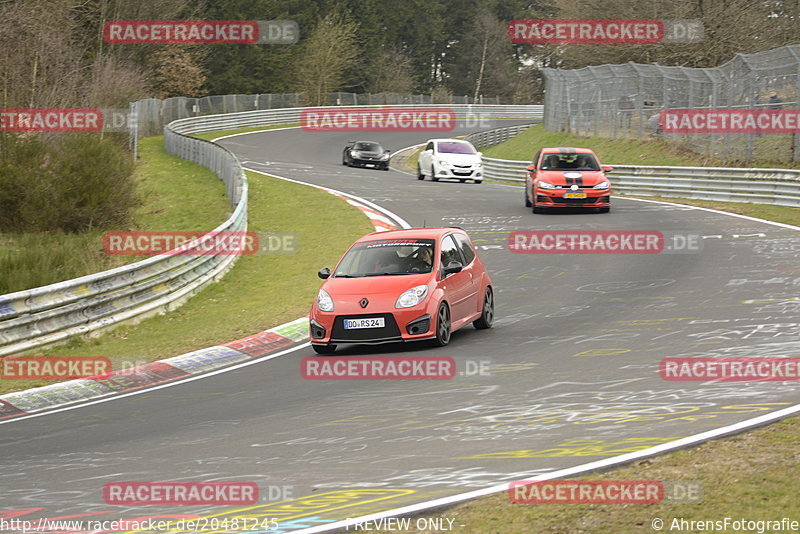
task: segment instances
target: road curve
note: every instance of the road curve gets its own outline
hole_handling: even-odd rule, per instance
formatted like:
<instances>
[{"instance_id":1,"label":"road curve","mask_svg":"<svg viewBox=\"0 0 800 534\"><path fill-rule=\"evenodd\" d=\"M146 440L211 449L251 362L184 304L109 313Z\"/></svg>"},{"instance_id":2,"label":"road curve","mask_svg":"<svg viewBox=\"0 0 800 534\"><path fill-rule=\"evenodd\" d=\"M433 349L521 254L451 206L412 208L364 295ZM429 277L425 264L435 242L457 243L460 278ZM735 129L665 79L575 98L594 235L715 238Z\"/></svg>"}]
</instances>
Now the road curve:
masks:
<instances>
[{"instance_id":1,"label":"road curve","mask_svg":"<svg viewBox=\"0 0 800 534\"><path fill-rule=\"evenodd\" d=\"M99 520L173 514L234 516L244 514L226 507L108 506L99 492L105 482L127 480L249 480L265 488L283 488L296 505L291 514L281 507L277 490L249 513L281 517L281 531L325 523L543 473L655 445L798 404L800 391L786 382L665 382L656 373L661 358L683 356L781 356L798 354L800 346L798 235L793 229L686 207L615 198L611 214L572 213L535 215L523 206L521 189L494 184L418 181L408 174L342 167L341 149L352 134L306 132L292 129L231 137L219 142L234 151L246 167L355 194L385 207L415 226L459 225L469 231L490 271L496 289L497 321L492 331L461 330L444 349L402 345L345 348L340 355L453 356L463 370L468 363L489 362L487 376L459 376L447 382L305 381L300 377L300 359L315 353L307 346L270 361L202 379L105 403L0 426L0 492L4 510L27 510L20 517L51 517L80 514ZM513 255L505 245L509 231L546 229L652 230L705 236L700 253L644 255ZM425 134L397 132L367 135L394 150L426 141Z\"/></svg>"}]
</instances>

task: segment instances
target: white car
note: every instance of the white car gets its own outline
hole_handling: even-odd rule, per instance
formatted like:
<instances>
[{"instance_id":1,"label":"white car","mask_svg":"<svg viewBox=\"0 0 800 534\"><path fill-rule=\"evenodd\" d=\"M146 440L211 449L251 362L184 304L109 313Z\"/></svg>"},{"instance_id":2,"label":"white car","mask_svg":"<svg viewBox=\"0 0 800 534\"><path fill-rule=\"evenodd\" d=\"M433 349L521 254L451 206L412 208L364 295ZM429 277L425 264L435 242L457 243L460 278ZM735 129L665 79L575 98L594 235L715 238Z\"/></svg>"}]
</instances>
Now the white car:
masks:
<instances>
[{"instance_id":1,"label":"white car","mask_svg":"<svg viewBox=\"0 0 800 534\"><path fill-rule=\"evenodd\" d=\"M476 183L481 183L483 175L482 153L478 152L472 144L465 140L453 139L430 139L419 155L417 169L417 176L419 180L424 180L426 176L430 176L433 181L437 181L442 178L458 179L462 183L472 179Z\"/></svg>"}]
</instances>

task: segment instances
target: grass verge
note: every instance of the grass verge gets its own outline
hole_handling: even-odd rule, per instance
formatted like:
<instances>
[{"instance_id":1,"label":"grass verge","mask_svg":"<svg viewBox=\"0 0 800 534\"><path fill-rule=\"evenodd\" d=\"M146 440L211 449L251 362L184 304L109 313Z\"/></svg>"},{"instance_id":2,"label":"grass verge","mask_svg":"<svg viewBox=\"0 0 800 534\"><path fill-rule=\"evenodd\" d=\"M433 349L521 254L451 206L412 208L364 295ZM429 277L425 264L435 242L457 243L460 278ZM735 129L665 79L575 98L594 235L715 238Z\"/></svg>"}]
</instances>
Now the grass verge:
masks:
<instances>
[{"instance_id":1,"label":"grass verge","mask_svg":"<svg viewBox=\"0 0 800 534\"><path fill-rule=\"evenodd\" d=\"M507 491L454 506L424 513L412 517L441 517L455 519L453 526L465 525L454 530L468 534L535 534L548 533L571 534L585 533L600 534L654 533L653 520L657 518L663 521L662 532L722 532L722 528L677 528L676 518L688 521L731 520L780 520L785 517L800 521L800 502L796 497L796 482L800 476L800 465L797 461L797 445L800 441L800 418L793 417L753 431L722 439L710 441L688 449L639 461L602 473L588 473L572 478L576 480L658 480L664 482L698 482L702 495L699 503L679 504L674 503L613 505L527 504L511 504ZM760 532L788 532L788 530L773 529ZM745 532L729 526L727 532ZM375 530L382 533L392 532L387 530Z\"/></svg>"},{"instance_id":2,"label":"grass verge","mask_svg":"<svg viewBox=\"0 0 800 534\"><path fill-rule=\"evenodd\" d=\"M141 139L139 148L142 159L135 172L137 192L140 202L134 214L134 227L114 230L147 230L151 231L170 230L193 231L213 229L228 217L229 205L224 186L217 176L204 167L172 156L163 149L163 137ZM0 295L66 280L101 271L143 259L135 256L108 255L103 252L103 230L81 234L47 233L0 234Z\"/></svg>"},{"instance_id":3,"label":"grass verge","mask_svg":"<svg viewBox=\"0 0 800 534\"><path fill-rule=\"evenodd\" d=\"M725 163L717 158L701 155L675 143L660 139L612 139L601 137L582 137L562 132L552 132L545 130L543 124L537 124L509 140L499 144L484 148L482 152L488 157L506 159L531 161L539 147L575 146L580 147L591 147L603 164L634 165L699 166L727 167L744 166L758 168L799 168L800 164L787 162L779 165L772 161L757 161L739 165ZM771 152L765 148L764 153L769 156Z\"/></svg>"},{"instance_id":4,"label":"grass verge","mask_svg":"<svg viewBox=\"0 0 800 534\"><path fill-rule=\"evenodd\" d=\"M122 326L96 339L74 339L69 344L45 350L38 355L71 356L105 356L111 358L116 370L125 364L157 360L244 337L307 314L320 283L315 271L322 266L332 266L355 239L374 230L368 218L341 199L317 189L254 173L248 173L250 184L248 231L287 232L297 235L298 253L242 256L220 282L210 285L178 309L166 315L149 318L136 325ZM2 380L0 384L0 393L47 385L52 382ZM304 213L326 215L304 217Z\"/></svg>"},{"instance_id":5,"label":"grass verge","mask_svg":"<svg viewBox=\"0 0 800 534\"><path fill-rule=\"evenodd\" d=\"M294 124L286 124L252 127L219 131L219 130L208 132L193 134L190 136L202 139L211 140L222 137L236 134L287 128L300 126L298 122Z\"/></svg>"}]
</instances>

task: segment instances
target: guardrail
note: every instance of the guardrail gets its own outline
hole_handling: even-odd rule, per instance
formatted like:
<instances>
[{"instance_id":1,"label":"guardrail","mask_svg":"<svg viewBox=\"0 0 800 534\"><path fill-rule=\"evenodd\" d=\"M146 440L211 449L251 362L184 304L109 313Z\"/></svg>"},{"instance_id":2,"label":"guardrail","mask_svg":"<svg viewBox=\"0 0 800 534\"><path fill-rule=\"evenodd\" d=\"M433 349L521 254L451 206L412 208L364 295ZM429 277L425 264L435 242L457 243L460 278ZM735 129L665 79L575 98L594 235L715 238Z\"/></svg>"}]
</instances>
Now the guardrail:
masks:
<instances>
[{"instance_id":1,"label":"guardrail","mask_svg":"<svg viewBox=\"0 0 800 534\"><path fill-rule=\"evenodd\" d=\"M128 322L173 309L207 284L222 277L236 259L237 255L188 255L168 253L114 269L50 285L0 296L0 357L65 341L74 336L96 333L124 322ZM191 133L271 125L299 123L302 108L275 109L194 117L173 121L164 127L164 145L169 153L207 167L217 174L225 183L233 212L227 220L200 239L201 243L222 231L247 231L247 181L239 162L230 151L207 141L187 136ZM454 110L458 119L479 116L494 118L543 117L543 106L463 105L370 106L377 107L445 108Z\"/></svg>"},{"instance_id":2,"label":"guardrail","mask_svg":"<svg viewBox=\"0 0 800 534\"><path fill-rule=\"evenodd\" d=\"M207 284L221 278L238 256L229 254L189 255L168 253L110 270L50 285L0 296L0 357L64 341L73 336L97 332L115 325L173 309ZM233 208L233 214L215 229L185 247L201 245L220 231L247 231L247 181L240 165L233 154L218 145L202 140L184 136L166 126L165 131L165 146L169 152L207 167L219 175L226 184Z\"/></svg>"},{"instance_id":3,"label":"guardrail","mask_svg":"<svg viewBox=\"0 0 800 534\"><path fill-rule=\"evenodd\" d=\"M800 171L740 168L677 167L613 165L615 171L608 176L615 190L622 193L649 196L656 195L671 197L728 202L758 203L794 207L800 207ZM530 161L507 160L484 157L484 179L524 184L525 170Z\"/></svg>"},{"instance_id":4,"label":"guardrail","mask_svg":"<svg viewBox=\"0 0 800 534\"><path fill-rule=\"evenodd\" d=\"M729 202L759 203L800 208L800 170L779 169L696 167L638 166L610 164L616 169L608 176L615 190L623 193L647 196L657 195L670 197ZM529 161L511 160L483 157L484 169L484 179L523 184ZM520 125L481 132L466 137L476 146L489 146L504 141L532 125Z\"/></svg>"}]
</instances>

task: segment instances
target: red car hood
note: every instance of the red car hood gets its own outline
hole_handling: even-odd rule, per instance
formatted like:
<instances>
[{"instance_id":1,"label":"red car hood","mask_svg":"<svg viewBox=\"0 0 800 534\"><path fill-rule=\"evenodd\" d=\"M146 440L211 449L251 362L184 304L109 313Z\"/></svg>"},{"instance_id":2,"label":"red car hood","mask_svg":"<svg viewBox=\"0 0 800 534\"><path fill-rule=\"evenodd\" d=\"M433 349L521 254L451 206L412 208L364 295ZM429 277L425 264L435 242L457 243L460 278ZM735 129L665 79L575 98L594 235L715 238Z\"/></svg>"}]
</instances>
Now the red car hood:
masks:
<instances>
[{"instance_id":1,"label":"red car hood","mask_svg":"<svg viewBox=\"0 0 800 534\"><path fill-rule=\"evenodd\" d=\"M574 184L581 185L591 187L607 179L603 171L540 171L538 175L539 179L543 180L557 186L566 186ZM580 178L574 179L567 179L564 173L571 174L580 175Z\"/></svg>"},{"instance_id":2,"label":"red car hood","mask_svg":"<svg viewBox=\"0 0 800 534\"><path fill-rule=\"evenodd\" d=\"M434 273L405 275L361 277L355 278L329 278L322 287L335 300L340 297L352 296L365 297L384 295L393 295L395 300L403 292L416 286L429 283L434 276Z\"/></svg>"}]
</instances>

